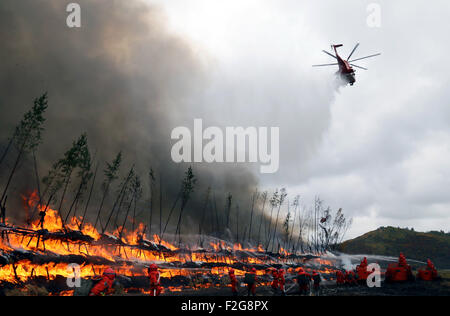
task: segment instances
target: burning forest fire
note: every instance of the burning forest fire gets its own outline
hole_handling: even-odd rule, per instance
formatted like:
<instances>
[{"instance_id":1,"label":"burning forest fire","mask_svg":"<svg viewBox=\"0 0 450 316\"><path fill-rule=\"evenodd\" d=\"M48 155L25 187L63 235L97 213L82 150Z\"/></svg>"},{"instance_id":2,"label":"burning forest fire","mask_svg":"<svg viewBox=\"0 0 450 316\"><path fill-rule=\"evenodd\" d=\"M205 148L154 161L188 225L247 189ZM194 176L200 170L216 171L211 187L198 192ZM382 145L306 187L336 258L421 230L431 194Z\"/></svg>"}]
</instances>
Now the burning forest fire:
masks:
<instances>
[{"instance_id":1,"label":"burning forest fire","mask_svg":"<svg viewBox=\"0 0 450 316\"><path fill-rule=\"evenodd\" d=\"M51 284L49 293L53 295L70 295L73 291L65 285L65 280L74 276L73 264L77 264L80 270L75 273L82 278L93 278L100 275L108 267L112 267L117 274L124 279L124 291L145 294L149 291L146 282L148 266L153 263L158 264L162 282L166 287L166 291L177 292L187 288L195 289L218 286L227 286L223 279L232 267L237 276L243 276L253 266L256 270L256 275L269 282L270 269L274 267L284 267L289 272L295 272L298 267L310 266L316 268L321 267L320 272L324 275L334 276L333 262L316 257L293 254L282 248L278 253L271 253L264 250L262 245L249 249L239 244L234 244L212 238L208 245L204 248L197 245L185 245L178 247L154 234L149 238L146 234L144 224L139 223L134 231L128 231L118 226L114 231L102 233L95 229L92 224L84 222L82 217L73 217L64 225L57 211L39 203L39 196L35 192L24 198L26 212L38 212L45 216L43 221L38 219L31 222L27 228L18 227L8 223L1 226L0 261L0 284L5 285L23 287L27 284L38 282Z\"/></svg>"},{"instance_id":2,"label":"burning forest fire","mask_svg":"<svg viewBox=\"0 0 450 316\"><path fill-rule=\"evenodd\" d=\"M139 169L134 164L123 173L121 151L110 161L99 162L91 157L87 134L82 133L41 178L36 157L33 153L34 183L23 190L12 189L20 163L29 158L42 141L48 98L46 92L34 101L32 107L18 124L10 140L11 150L19 150L17 155L7 147L2 157L15 161L7 171L6 181L0 197L0 290L4 293L8 290L29 291L32 286L44 287L49 295L74 295L78 286L70 285L69 279L93 281L101 276L108 286L112 289L112 280L116 279L125 293L149 294L149 278L157 274L156 283L161 283L166 291L173 292L230 286L236 276L240 279L251 278L250 283L271 284L273 269L287 271L286 284L294 283L294 276L300 268L310 272L315 268L325 278L333 278L336 269L334 261L320 256L341 241L352 220L346 219L341 209L333 213L330 208L324 208L320 199L316 198L314 207L307 211L299 202L299 194L289 203L287 189L277 189L272 193L255 191L251 197L251 207L242 212L239 207L240 198L248 198L247 192L237 198L228 193L224 211L219 213L215 191L208 187L203 202L192 194L197 189L197 178L191 166L187 168L180 186L171 182L168 192L163 189L161 174L157 174L159 181L159 190L155 171L150 167L147 185L143 183ZM156 212L154 205L157 199L159 206L159 230L155 230L154 219ZM18 207L15 199L19 192L22 196L23 208ZM97 172L103 165L103 181L98 184ZM163 191L173 207L163 205ZM193 233L192 223L198 227L198 233ZM148 200L143 201L144 189L147 194ZM34 188L33 193L23 193ZM150 216L144 222L143 215Z\"/></svg>"},{"instance_id":3,"label":"burning forest fire","mask_svg":"<svg viewBox=\"0 0 450 316\"><path fill-rule=\"evenodd\" d=\"M367 282L372 269L365 258L355 269L349 260L349 268L330 249L340 244L352 221L346 218L342 210L333 211L317 197L310 208L300 204L299 194L290 203L286 189L277 189L271 194L255 191L251 197L251 206L245 211L239 211L239 202L228 192L224 212L218 212L215 193L209 186L199 211L200 204L189 203L197 181L191 166L186 171L171 207L163 206L161 176L158 191L153 168L149 173L149 203L141 201L144 192L140 174L133 164L122 179L120 169L122 158L121 151L103 170L104 177L99 191L95 191L98 162L94 173L86 134L82 134L41 180L34 160L36 190L28 194L22 194L22 208L10 204L6 207L12 181L23 156L35 150L40 141L44 113L47 106L47 97L46 93L34 101L33 107L19 124L11 140L19 150L0 199L0 295L49 295L53 296L126 294L133 295L186 295L224 290L220 294L238 295L238 288L244 288L248 295L256 295L256 286L270 294L278 295L320 293L321 284L331 284L335 290L343 285L349 287ZM409 281L413 278L412 269L401 253L398 263L389 265L384 272L378 264L379 277L383 273L387 281L398 282ZM429 259L426 267L419 269L418 278L425 281L439 280L439 274ZM155 191L159 196L159 230L154 230L154 209ZM100 194L93 205L89 206L93 191ZM142 221L144 210L149 220ZM192 233L198 227L198 233Z\"/></svg>"}]
</instances>

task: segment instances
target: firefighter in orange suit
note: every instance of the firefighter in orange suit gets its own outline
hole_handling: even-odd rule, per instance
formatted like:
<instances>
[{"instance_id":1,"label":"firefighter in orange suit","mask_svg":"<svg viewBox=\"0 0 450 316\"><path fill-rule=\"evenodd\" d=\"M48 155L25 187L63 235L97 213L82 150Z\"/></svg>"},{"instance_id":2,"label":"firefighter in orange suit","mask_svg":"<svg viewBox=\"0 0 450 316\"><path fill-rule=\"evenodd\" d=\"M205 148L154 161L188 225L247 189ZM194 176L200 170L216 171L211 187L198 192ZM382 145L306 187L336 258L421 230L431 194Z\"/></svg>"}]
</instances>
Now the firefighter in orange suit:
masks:
<instances>
[{"instance_id":1,"label":"firefighter in orange suit","mask_svg":"<svg viewBox=\"0 0 450 316\"><path fill-rule=\"evenodd\" d=\"M398 265L402 267L407 267L408 265L406 259L406 258L403 253L400 253L399 258L399 260Z\"/></svg>"},{"instance_id":2,"label":"firefighter in orange suit","mask_svg":"<svg viewBox=\"0 0 450 316\"><path fill-rule=\"evenodd\" d=\"M93 286L89 294L91 296L102 296L110 294L114 291L113 287L113 283L115 279L116 275L113 269L109 268L107 268L103 273L102 278L100 281Z\"/></svg>"},{"instance_id":3,"label":"firefighter in orange suit","mask_svg":"<svg viewBox=\"0 0 450 316\"><path fill-rule=\"evenodd\" d=\"M278 272L278 281L280 290L282 295L284 296L286 294L285 291L285 271L283 269L279 269Z\"/></svg>"},{"instance_id":4,"label":"firefighter in orange suit","mask_svg":"<svg viewBox=\"0 0 450 316\"><path fill-rule=\"evenodd\" d=\"M345 276L345 281L346 285L352 286L357 285L356 275L355 274L353 270L347 270Z\"/></svg>"},{"instance_id":5,"label":"firefighter in orange suit","mask_svg":"<svg viewBox=\"0 0 450 316\"><path fill-rule=\"evenodd\" d=\"M244 283L248 284L247 285L248 292L248 296L253 295L251 296L255 296L256 294L256 285L257 279L256 274L256 270L253 266L251 269L249 273L247 273L244 279Z\"/></svg>"},{"instance_id":6,"label":"firefighter in orange suit","mask_svg":"<svg viewBox=\"0 0 450 316\"><path fill-rule=\"evenodd\" d=\"M158 268L156 264L151 264L148 270L150 285L150 296L158 296L162 293L162 289L160 281L160 274L158 270Z\"/></svg>"},{"instance_id":7,"label":"firefighter in orange suit","mask_svg":"<svg viewBox=\"0 0 450 316\"><path fill-rule=\"evenodd\" d=\"M318 271L313 270L312 277L313 283L313 287L314 293L316 296L320 295L320 289L321 277L319 273L316 272Z\"/></svg>"},{"instance_id":8,"label":"firefighter in orange suit","mask_svg":"<svg viewBox=\"0 0 450 316\"><path fill-rule=\"evenodd\" d=\"M343 272L339 270L336 273L336 283L339 287L340 286L345 284L345 276Z\"/></svg>"},{"instance_id":9,"label":"firefighter in orange suit","mask_svg":"<svg viewBox=\"0 0 450 316\"><path fill-rule=\"evenodd\" d=\"M237 279L235 275L234 269L232 267L229 271L230 282L231 284L231 288L233 296L238 296L237 285Z\"/></svg>"},{"instance_id":10,"label":"firefighter in orange suit","mask_svg":"<svg viewBox=\"0 0 450 316\"><path fill-rule=\"evenodd\" d=\"M311 279L311 277L308 273L303 270L303 268L298 268L297 282L299 286L299 294L302 295L307 295L309 291L309 287Z\"/></svg>"},{"instance_id":11,"label":"firefighter in orange suit","mask_svg":"<svg viewBox=\"0 0 450 316\"><path fill-rule=\"evenodd\" d=\"M274 269L270 272L272 272L272 280L271 287L274 294L276 294L278 290L278 271L275 269Z\"/></svg>"}]
</instances>

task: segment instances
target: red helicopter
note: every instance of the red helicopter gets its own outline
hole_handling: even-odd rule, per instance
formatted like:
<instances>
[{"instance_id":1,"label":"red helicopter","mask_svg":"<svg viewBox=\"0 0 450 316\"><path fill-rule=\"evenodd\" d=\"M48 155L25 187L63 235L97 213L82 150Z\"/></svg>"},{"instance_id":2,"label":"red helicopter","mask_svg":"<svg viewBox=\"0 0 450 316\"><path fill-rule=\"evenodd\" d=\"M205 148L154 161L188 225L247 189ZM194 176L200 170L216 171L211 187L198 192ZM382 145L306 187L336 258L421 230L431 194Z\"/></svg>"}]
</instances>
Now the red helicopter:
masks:
<instances>
[{"instance_id":1,"label":"red helicopter","mask_svg":"<svg viewBox=\"0 0 450 316\"><path fill-rule=\"evenodd\" d=\"M367 68L363 67L353 64L353 62L360 60L377 56L382 55L379 53L359 58L351 60L349 60L358 47L360 43L357 43L346 60L342 59L337 52L337 48L342 47L343 44L331 45L332 49L334 49L335 55L324 50L322 51L337 60L337 63L314 65L312 66L314 67L329 66L338 65L339 69L336 75L339 75L342 80L352 86L356 82L355 75L355 71L353 67L359 68L364 70L368 70Z\"/></svg>"}]
</instances>

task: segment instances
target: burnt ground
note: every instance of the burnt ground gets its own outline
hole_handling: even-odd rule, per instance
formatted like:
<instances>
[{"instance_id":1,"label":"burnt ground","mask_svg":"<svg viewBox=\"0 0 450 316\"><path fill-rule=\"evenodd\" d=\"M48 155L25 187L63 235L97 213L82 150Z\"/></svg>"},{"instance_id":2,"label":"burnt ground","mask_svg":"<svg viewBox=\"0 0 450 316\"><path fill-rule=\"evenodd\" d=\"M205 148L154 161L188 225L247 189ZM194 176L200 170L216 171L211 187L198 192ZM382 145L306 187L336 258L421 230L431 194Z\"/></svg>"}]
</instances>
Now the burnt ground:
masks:
<instances>
[{"instance_id":1,"label":"burnt ground","mask_svg":"<svg viewBox=\"0 0 450 316\"><path fill-rule=\"evenodd\" d=\"M440 279L435 281L416 281L404 283L398 283L390 284L383 282L381 288L370 288L365 285L347 286L337 287L334 280L323 280L321 290L320 296L450 296L450 270L444 271L439 271ZM231 290L225 278L219 282L206 283L190 282L184 277L175 277L168 280L164 280L163 285L164 291L162 296L231 296ZM0 295L14 296L18 295L23 296L72 295L67 291L66 278L62 277L49 281L44 278L40 277L21 284L11 283L0 285ZM114 295L131 296L137 296L148 295L149 291L148 277L135 277L131 279L127 277L118 277ZM261 276L260 282L265 282L257 285L256 296L274 296L269 284L270 277ZM288 275L286 286L288 296L293 296L298 295L298 286L293 282L292 275ZM239 296L247 296L247 289L241 284L239 291Z\"/></svg>"},{"instance_id":2,"label":"burnt ground","mask_svg":"<svg viewBox=\"0 0 450 316\"><path fill-rule=\"evenodd\" d=\"M346 287L326 286L322 287L320 296L450 296L450 283L443 287L441 282L437 281L433 282L419 282L400 284L385 284L384 282L380 288L369 288L366 286L358 285L360 286ZM167 291L162 295L167 296L227 296L231 295L231 290L227 287L223 287L219 288L207 288L194 290L190 289L174 292ZM272 296L274 295L269 286L261 286L257 288L257 296ZM246 296L248 292L244 289L240 289L239 296ZM290 291L287 296L291 296L299 295L295 291Z\"/></svg>"},{"instance_id":3,"label":"burnt ground","mask_svg":"<svg viewBox=\"0 0 450 316\"><path fill-rule=\"evenodd\" d=\"M321 288L320 296L450 296L450 278L444 276L442 279L430 282L418 281L405 283L389 284L382 282L381 288L370 288L364 285L337 287L332 281L326 282ZM229 286L224 285L216 286L197 288L195 289L190 287L173 289L165 287L162 296L231 296L231 290ZM30 284L26 286L26 292L21 289L12 289L12 292L3 293L3 295L37 296L58 295L62 295L64 292L53 292L52 294L46 291L44 287L40 286L33 286ZM125 291L119 287L113 295L122 296L137 296L148 295L143 293L138 289ZM270 286L264 285L258 285L256 292L256 296L273 296L274 294ZM297 286L289 282L286 286L288 296L298 296ZM239 289L239 296L247 296L247 292L246 288L241 286ZM0 296L2 296L2 291L0 291Z\"/></svg>"},{"instance_id":4,"label":"burnt ground","mask_svg":"<svg viewBox=\"0 0 450 316\"><path fill-rule=\"evenodd\" d=\"M321 296L450 296L450 271L445 271L441 273L441 279L429 282L423 281L416 281L412 282L391 284L383 282L380 288L370 288L365 285L349 286L338 287L331 281L324 284L321 289ZM198 289L190 289L174 292L167 291L162 295L169 296L227 296L231 294L230 287L214 287ZM257 286L256 296L270 296L274 295L269 286ZM285 288L289 289L288 296L293 295L298 295L297 291L297 287L292 284L287 284ZM239 293L242 296L247 295L246 289L241 287Z\"/></svg>"}]
</instances>

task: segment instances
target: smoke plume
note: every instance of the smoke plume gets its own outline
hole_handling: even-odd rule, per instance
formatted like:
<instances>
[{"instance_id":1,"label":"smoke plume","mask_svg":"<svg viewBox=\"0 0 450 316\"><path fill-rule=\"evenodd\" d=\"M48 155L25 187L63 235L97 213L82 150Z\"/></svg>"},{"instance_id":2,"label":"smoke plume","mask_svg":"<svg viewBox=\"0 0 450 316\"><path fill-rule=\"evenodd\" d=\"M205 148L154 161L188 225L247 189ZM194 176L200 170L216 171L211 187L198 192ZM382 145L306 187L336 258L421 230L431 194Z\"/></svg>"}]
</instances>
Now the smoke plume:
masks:
<instances>
[{"instance_id":1,"label":"smoke plume","mask_svg":"<svg viewBox=\"0 0 450 316\"><path fill-rule=\"evenodd\" d=\"M250 214L252 197L259 180L263 179L266 186L288 185L301 179L302 163L309 159L319 144L330 120L329 105L333 98L333 89L320 88L322 78L311 76L310 67L296 66L293 73L291 65L276 64L267 68L250 64L255 58L248 58L248 71L234 68L223 71L211 68L210 63L197 55L194 45L168 29L166 16L161 8L140 0L125 1L115 0L77 1L82 9L81 28L69 28L66 24L68 1L52 0L3 0L0 4L0 36L2 43L0 54L0 147L4 148L15 126L30 107L33 99L47 90L49 98L43 141L36 154L39 176L45 175L51 166L70 146L71 142L83 132L87 133L90 150L101 170L119 151L123 152L124 161L121 170L121 178L134 163L145 185L139 214L141 220L148 220L149 196L148 173L151 166L155 170L157 185L162 179L163 221L176 198L187 164L174 164L170 157L171 142L170 133L175 126L192 124L194 118L206 118L204 124L218 126L282 126L280 133L280 171L277 175L258 178L255 173L256 168L247 164L194 164L194 173L198 181L184 217L184 227L197 231L198 223L202 217L207 186L212 188L211 201L206 211L205 230L212 232L223 225L227 193L233 194L232 216L234 221L241 221L241 230L245 229ZM19 206L20 196L36 188L32 158L24 160L11 188L8 203L8 216L19 220L25 217ZM99 203L100 189L103 174L99 172L88 218L94 217ZM13 151L0 169L1 186L15 153ZM154 208L153 225L158 226L159 195ZM265 34L273 40L281 38L278 34ZM263 52L250 52L252 56L262 56ZM112 195L107 203L114 203ZM240 214L235 211L238 203ZM173 221L178 215L178 206ZM258 211L262 207L257 201ZM286 57L292 53L285 51Z\"/></svg>"},{"instance_id":2,"label":"smoke plume","mask_svg":"<svg viewBox=\"0 0 450 316\"><path fill-rule=\"evenodd\" d=\"M164 14L161 9L138 0L130 1L109 0L89 1L78 1L82 10L82 28L70 28L66 26L66 7L69 1L6 0L0 3L0 36L2 43L0 54L0 132L3 150L15 126L31 105L34 98L47 91L49 96L49 107L47 111L43 144L38 148L37 159L39 174L43 177L51 166L81 133L86 132L91 152L103 170L105 161L110 161L121 149L124 159L121 171L123 177L133 162L147 187L144 196L148 196L148 173L151 166L155 171L158 183L162 176L164 210L171 206L179 189L186 165L175 165L170 158L170 132L174 125L171 120L187 117L189 110L189 97L204 85L205 77L204 65L196 57L188 42L168 31ZM199 183L190 203L190 212L186 215L195 222L202 205L207 185L213 187L219 199L227 192L235 191L237 196L245 197L256 184L256 179L251 172L237 168L200 168L193 168ZM15 211L20 195L36 188L32 161L29 156L21 165L21 171L11 189L8 216L23 220L24 213ZM6 164L2 168L2 186L15 153L11 152ZM97 180L99 188L103 175L99 173ZM92 202L93 212L99 204ZM223 208L224 202L223 197L218 207ZM148 207L147 199L141 207Z\"/></svg>"}]
</instances>

